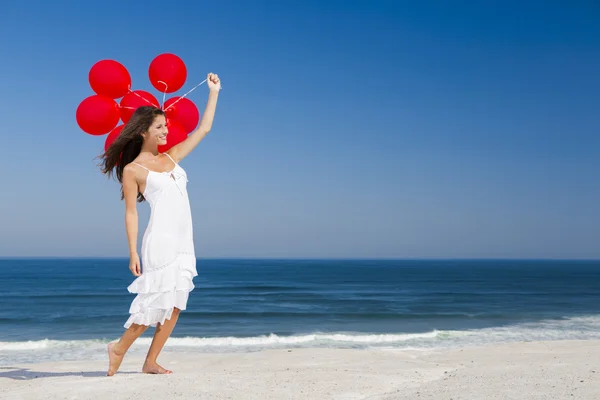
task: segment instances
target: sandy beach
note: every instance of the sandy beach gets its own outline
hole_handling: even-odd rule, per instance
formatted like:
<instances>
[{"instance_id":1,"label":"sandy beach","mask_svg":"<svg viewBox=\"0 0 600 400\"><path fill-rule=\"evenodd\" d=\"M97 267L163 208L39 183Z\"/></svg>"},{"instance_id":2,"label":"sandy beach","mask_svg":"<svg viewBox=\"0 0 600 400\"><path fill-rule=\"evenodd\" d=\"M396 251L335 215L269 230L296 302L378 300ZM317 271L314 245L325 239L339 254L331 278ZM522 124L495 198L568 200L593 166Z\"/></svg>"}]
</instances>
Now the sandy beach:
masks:
<instances>
[{"instance_id":1,"label":"sandy beach","mask_svg":"<svg viewBox=\"0 0 600 400\"><path fill-rule=\"evenodd\" d=\"M401 399L600 399L600 340L516 343L445 350L416 351L412 350L283 349L244 353L209 354L164 352L158 362L175 371L173 375L147 375L140 373L143 358L126 357L117 375L106 378L106 363L102 361L41 363L0 367L0 399L164 399L168 398L201 399Z\"/></svg>"}]
</instances>

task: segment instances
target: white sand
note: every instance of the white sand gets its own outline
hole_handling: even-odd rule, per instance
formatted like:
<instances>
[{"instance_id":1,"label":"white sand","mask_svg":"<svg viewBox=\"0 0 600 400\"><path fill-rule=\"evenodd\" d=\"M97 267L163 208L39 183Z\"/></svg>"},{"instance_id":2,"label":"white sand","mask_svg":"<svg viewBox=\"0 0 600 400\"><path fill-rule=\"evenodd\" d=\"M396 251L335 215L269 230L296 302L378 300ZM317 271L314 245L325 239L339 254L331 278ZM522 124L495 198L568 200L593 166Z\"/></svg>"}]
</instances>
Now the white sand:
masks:
<instances>
[{"instance_id":1,"label":"white sand","mask_svg":"<svg viewBox=\"0 0 600 400\"><path fill-rule=\"evenodd\" d=\"M0 367L0 399L93 399L97 400L146 399L348 399L454 399L529 399L600 399L600 341L554 341L509 344L484 347L437 351L309 349L276 350L248 353L208 354L163 352L159 360L165 367L174 370L174 375L145 375L140 372L143 358L126 357L118 373L112 377L105 377L107 362L60 362Z\"/></svg>"}]
</instances>

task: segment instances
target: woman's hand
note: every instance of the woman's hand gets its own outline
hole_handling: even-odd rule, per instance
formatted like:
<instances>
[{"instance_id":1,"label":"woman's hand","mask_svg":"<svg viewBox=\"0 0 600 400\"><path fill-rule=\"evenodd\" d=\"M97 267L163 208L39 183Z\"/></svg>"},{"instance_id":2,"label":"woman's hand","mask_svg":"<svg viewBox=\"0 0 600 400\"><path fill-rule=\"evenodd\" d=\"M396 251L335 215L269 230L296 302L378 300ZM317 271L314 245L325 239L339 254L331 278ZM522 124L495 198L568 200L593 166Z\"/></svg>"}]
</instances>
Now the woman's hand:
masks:
<instances>
[{"instance_id":1,"label":"woman's hand","mask_svg":"<svg viewBox=\"0 0 600 400\"><path fill-rule=\"evenodd\" d=\"M208 86L210 91L204 112L200 124L197 129L193 132L183 141L170 148L168 152L171 157L178 162L185 158L209 132L211 129L215 113L217 101L221 87L220 79L217 74L209 73L206 80Z\"/></svg>"},{"instance_id":2,"label":"woman's hand","mask_svg":"<svg viewBox=\"0 0 600 400\"><path fill-rule=\"evenodd\" d=\"M135 253L130 255L130 263L129 268L135 277L136 276L140 276L141 274L140 260L138 255L139 254Z\"/></svg>"},{"instance_id":3,"label":"woman's hand","mask_svg":"<svg viewBox=\"0 0 600 400\"><path fill-rule=\"evenodd\" d=\"M207 77L207 84L211 92L212 91L218 91L222 88L221 87L220 81L218 75L213 73L209 73Z\"/></svg>"}]
</instances>

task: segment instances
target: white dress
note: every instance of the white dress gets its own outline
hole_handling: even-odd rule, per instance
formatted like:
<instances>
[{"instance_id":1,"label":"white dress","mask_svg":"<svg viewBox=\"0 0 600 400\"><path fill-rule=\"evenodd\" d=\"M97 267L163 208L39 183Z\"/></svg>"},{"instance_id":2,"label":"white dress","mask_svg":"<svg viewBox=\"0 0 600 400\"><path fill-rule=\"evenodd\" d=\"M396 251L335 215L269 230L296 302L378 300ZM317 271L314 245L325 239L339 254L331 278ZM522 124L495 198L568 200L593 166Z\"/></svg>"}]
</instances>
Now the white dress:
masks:
<instances>
[{"instance_id":1,"label":"white dress","mask_svg":"<svg viewBox=\"0 0 600 400\"><path fill-rule=\"evenodd\" d=\"M174 307L185 311L189 293L194 289L193 278L197 275L195 254L193 240L193 231L191 213L187 190L187 173L166 153L162 153L168 156L175 165L171 172L157 172L135 163L148 171L145 189L143 195L151 207L151 213L148 225L143 237L141 249L141 260L142 274L128 286L128 292L138 294L132 301L129 312L131 315L123 327L128 328L133 324L152 326L163 323L171 317Z\"/></svg>"}]
</instances>

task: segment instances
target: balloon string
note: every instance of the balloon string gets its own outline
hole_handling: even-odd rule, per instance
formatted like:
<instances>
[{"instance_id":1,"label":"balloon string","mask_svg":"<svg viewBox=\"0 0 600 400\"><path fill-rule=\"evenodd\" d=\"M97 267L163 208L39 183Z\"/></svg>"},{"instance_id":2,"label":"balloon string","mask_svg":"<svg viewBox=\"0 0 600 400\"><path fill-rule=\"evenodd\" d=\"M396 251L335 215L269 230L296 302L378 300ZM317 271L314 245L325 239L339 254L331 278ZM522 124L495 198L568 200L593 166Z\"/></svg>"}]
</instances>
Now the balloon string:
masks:
<instances>
[{"instance_id":1,"label":"balloon string","mask_svg":"<svg viewBox=\"0 0 600 400\"><path fill-rule=\"evenodd\" d=\"M166 82L162 81L158 81L156 82L161 83L166 86L163 92L163 97L162 101L161 110L165 111L164 110L164 106L165 102L166 92L168 90L168 86Z\"/></svg>"},{"instance_id":2,"label":"balloon string","mask_svg":"<svg viewBox=\"0 0 600 400\"><path fill-rule=\"evenodd\" d=\"M167 111L168 109L172 107L178 102L182 99L184 98L193 91L207 81L207 79L206 79L200 83L179 98L163 111Z\"/></svg>"},{"instance_id":3,"label":"balloon string","mask_svg":"<svg viewBox=\"0 0 600 400\"><path fill-rule=\"evenodd\" d=\"M129 92L134 94L142 99L152 106L156 107L155 106L152 102L145 98L140 95L134 91L132 91L130 90ZM131 108L129 107L122 107L125 108Z\"/></svg>"}]
</instances>

